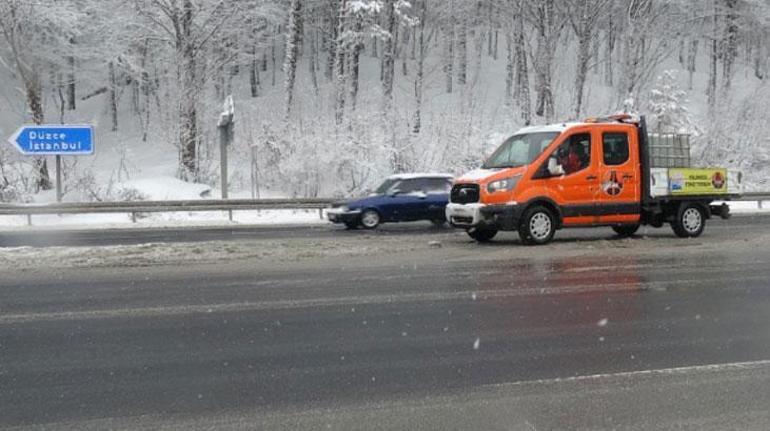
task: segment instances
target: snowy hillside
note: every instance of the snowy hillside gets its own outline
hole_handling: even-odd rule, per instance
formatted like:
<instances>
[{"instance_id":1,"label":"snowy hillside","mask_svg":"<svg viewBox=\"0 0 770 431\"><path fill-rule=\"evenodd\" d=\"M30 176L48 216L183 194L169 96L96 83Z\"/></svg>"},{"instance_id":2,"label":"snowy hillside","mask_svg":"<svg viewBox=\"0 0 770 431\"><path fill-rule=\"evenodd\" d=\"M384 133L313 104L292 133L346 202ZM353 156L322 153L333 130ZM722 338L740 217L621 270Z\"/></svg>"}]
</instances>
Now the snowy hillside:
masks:
<instances>
[{"instance_id":1,"label":"snowy hillside","mask_svg":"<svg viewBox=\"0 0 770 431\"><path fill-rule=\"evenodd\" d=\"M229 186L233 196L340 196L360 193L395 171L446 171L460 173L474 166L503 139L527 123L540 124L626 110L649 114L655 128L693 134L693 157L702 165L717 164L743 168L750 188L767 189L764 180L770 172L770 142L765 129L770 96L767 74L770 8L763 2L744 0L693 2L669 0L488 0L285 0L226 2L207 0L170 1L72 0L50 3L5 0L0 7L1 104L0 132L7 137L22 123L88 123L96 125L97 153L65 160L65 201L219 197L219 153L216 123L226 94L235 97L235 141L230 150ZM39 162L19 155L10 144L0 144L0 201L54 201Z\"/></svg>"}]
</instances>

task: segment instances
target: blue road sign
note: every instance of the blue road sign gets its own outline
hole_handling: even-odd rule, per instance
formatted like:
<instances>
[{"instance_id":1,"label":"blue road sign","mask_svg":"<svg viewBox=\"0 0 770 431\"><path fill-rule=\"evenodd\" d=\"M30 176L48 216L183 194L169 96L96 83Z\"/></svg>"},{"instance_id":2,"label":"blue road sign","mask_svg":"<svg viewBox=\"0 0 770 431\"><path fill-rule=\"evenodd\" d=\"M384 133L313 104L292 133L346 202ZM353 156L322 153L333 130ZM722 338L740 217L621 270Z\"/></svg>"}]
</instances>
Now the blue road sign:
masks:
<instances>
[{"instance_id":1,"label":"blue road sign","mask_svg":"<svg viewBox=\"0 0 770 431\"><path fill-rule=\"evenodd\" d=\"M93 129L91 125L28 125L20 128L7 140L12 144L23 154L28 155L84 155L93 154L94 150Z\"/></svg>"}]
</instances>

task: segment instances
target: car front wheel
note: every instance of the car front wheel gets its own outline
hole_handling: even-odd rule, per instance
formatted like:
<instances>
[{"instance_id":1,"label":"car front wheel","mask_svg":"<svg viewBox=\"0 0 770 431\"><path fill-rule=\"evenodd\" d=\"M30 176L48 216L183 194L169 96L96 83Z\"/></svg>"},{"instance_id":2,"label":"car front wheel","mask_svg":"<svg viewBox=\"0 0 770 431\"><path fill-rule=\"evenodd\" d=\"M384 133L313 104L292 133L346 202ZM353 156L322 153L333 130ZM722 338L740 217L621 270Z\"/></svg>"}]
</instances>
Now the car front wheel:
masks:
<instances>
[{"instance_id":1,"label":"car front wheel","mask_svg":"<svg viewBox=\"0 0 770 431\"><path fill-rule=\"evenodd\" d=\"M374 229L380 224L381 220L380 216L378 212L374 210L367 210L362 213L360 221L361 225L366 229Z\"/></svg>"}]
</instances>

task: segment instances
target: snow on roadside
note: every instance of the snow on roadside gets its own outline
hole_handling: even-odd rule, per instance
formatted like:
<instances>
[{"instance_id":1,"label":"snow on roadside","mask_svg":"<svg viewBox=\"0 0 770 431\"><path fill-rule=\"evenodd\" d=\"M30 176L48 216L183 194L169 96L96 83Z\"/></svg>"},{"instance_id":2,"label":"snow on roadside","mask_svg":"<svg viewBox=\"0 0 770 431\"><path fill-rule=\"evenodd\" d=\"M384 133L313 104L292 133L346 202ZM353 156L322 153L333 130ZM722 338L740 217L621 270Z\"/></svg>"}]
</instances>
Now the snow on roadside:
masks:
<instances>
[{"instance_id":1,"label":"snow on roadside","mask_svg":"<svg viewBox=\"0 0 770 431\"><path fill-rule=\"evenodd\" d=\"M131 180L120 183L117 187L124 190L131 189L135 190L147 200L184 200L199 199L212 191L210 186L203 184L186 182L173 177L165 177L143 178L144 179Z\"/></svg>"},{"instance_id":2,"label":"snow on roadside","mask_svg":"<svg viewBox=\"0 0 770 431\"><path fill-rule=\"evenodd\" d=\"M311 240L306 238L294 239L247 241L216 241L201 243L152 243L133 245L78 247L22 247L0 248L0 273L5 269L15 271L49 271L53 269L66 269L90 267L130 267L160 265L185 265L202 263L229 262L240 260L261 260L287 262L316 258L345 257L389 253L399 253L428 247L424 241L417 241L405 245L402 238L380 238L373 242L361 237ZM40 265L40 261L45 262L44 269Z\"/></svg>"},{"instance_id":3,"label":"snow on roadside","mask_svg":"<svg viewBox=\"0 0 770 431\"><path fill-rule=\"evenodd\" d=\"M262 225L278 225L289 224L314 225L330 223L320 217L318 210L244 210L233 212L233 222L229 221L227 212L221 211L199 212L179 212L140 214L136 223L132 223L130 214L105 214L33 215L33 226L28 226L26 216L0 216L0 231L39 230L53 230L62 228L73 229L94 229L145 228L152 227L156 228L194 226Z\"/></svg>"}]
</instances>

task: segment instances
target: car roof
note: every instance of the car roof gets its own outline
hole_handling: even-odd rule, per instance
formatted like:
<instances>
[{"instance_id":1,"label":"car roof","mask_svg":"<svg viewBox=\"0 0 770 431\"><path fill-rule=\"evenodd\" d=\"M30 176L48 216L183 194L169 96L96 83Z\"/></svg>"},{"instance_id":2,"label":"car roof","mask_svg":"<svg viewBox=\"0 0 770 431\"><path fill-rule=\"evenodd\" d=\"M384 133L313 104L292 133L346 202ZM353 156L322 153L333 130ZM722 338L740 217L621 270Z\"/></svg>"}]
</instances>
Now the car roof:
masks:
<instances>
[{"instance_id":1,"label":"car roof","mask_svg":"<svg viewBox=\"0 0 770 431\"><path fill-rule=\"evenodd\" d=\"M415 179L424 178L454 179L454 175L450 174L442 173L402 173L400 174L395 174L388 177L388 179L397 180Z\"/></svg>"}]
</instances>

